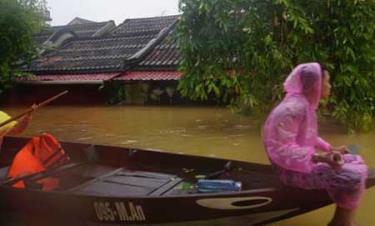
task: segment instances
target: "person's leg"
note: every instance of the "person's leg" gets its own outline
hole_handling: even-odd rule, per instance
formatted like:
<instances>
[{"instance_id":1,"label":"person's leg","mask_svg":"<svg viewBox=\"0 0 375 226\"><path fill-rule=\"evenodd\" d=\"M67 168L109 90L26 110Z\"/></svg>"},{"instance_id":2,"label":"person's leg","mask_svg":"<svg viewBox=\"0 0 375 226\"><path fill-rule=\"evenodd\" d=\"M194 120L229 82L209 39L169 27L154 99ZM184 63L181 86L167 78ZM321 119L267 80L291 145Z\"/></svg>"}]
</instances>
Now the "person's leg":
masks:
<instances>
[{"instance_id":1,"label":"person's leg","mask_svg":"<svg viewBox=\"0 0 375 226\"><path fill-rule=\"evenodd\" d=\"M356 226L355 221L355 209L347 209L339 207L336 207L336 209L333 217L328 226Z\"/></svg>"},{"instance_id":2,"label":"person's leg","mask_svg":"<svg viewBox=\"0 0 375 226\"><path fill-rule=\"evenodd\" d=\"M359 162L346 162L340 170L335 170L333 176L329 182L328 191L330 195L337 205L335 213L329 226L356 226L355 221L355 212L359 205L361 198L364 194L366 181L367 177L367 166Z\"/></svg>"},{"instance_id":3,"label":"person's leg","mask_svg":"<svg viewBox=\"0 0 375 226\"><path fill-rule=\"evenodd\" d=\"M336 209L335 213L329 225L330 226L355 226L354 219L355 215L355 211L359 204L360 199L365 189L365 183L367 176L367 166L363 164L356 164L346 163L344 167L340 170L334 169L327 164L317 164L314 168L311 173L306 174L283 169L278 169L279 176L283 183L288 185L306 189L326 189L334 202L339 205Z\"/></svg>"},{"instance_id":4,"label":"person's leg","mask_svg":"<svg viewBox=\"0 0 375 226\"><path fill-rule=\"evenodd\" d=\"M355 212L359 205L359 203L365 189L365 183L367 176L367 166L360 163L347 163L347 161L341 169L333 169L329 166L321 164L316 166L316 167L313 171L311 179L315 179L313 181L315 186L326 189L333 200L337 205L334 216L328 226L355 226Z\"/></svg>"}]
</instances>

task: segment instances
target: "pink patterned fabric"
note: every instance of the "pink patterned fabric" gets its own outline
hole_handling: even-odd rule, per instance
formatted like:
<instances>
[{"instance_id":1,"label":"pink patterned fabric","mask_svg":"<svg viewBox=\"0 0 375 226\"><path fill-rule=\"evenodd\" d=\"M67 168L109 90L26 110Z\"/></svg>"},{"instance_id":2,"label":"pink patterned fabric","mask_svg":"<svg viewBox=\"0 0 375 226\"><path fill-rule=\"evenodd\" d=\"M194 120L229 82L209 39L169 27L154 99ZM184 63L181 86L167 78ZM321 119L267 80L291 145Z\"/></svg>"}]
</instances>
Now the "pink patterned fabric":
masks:
<instances>
[{"instance_id":1,"label":"pink patterned fabric","mask_svg":"<svg viewBox=\"0 0 375 226\"><path fill-rule=\"evenodd\" d=\"M307 173L303 173L289 170L276 166L277 171L282 182L287 185L304 189L326 189L331 198L339 207L347 209L353 209L358 208L361 199L365 190L365 186L367 177L367 167L362 158L358 155L346 154L343 157L345 164L339 169L335 169L325 163L319 163L314 166L311 172Z\"/></svg>"},{"instance_id":2,"label":"pink patterned fabric","mask_svg":"<svg viewBox=\"0 0 375 226\"><path fill-rule=\"evenodd\" d=\"M318 136L316 111L321 97L322 71L318 63L299 64L287 78L284 84L286 95L282 102L271 112L265 124L263 134L263 140L267 154L270 160L276 167L283 182L289 185L307 189L326 189L337 204L345 208L355 208L358 204L364 189L365 181L367 177L367 167L359 156L349 155L345 158L345 164L340 170L333 170L328 164L322 163L316 164L311 161L312 157L317 149L327 152L331 150L331 145ZM353 186L346 185L352 190L355 190L355 195L350 195L337 188L338 186L330 184L339 181L353 181ZM350 159L354 158L359 160L347 161L348 157ZM290 175L300 179L290 179ZM345 176L346 180L339 180ZM314 182L309 181L311 178Z\"/></svg>"}]
</instances>

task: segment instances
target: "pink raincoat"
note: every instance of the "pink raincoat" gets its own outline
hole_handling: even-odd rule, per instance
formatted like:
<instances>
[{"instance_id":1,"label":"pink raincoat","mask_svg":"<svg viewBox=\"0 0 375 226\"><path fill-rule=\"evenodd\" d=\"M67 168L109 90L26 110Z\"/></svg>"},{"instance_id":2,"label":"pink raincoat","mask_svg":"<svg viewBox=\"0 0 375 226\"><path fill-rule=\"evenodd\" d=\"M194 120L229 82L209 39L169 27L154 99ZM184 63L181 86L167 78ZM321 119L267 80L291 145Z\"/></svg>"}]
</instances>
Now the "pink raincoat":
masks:
<instances>
[{"instance_id":1,"label":"pink raincoat","mask_svg":"<svg viewBox=\"0 0 375 226\"><path fill-rule=\"evenodd\" d=\"M338 206L349 209L357 208L361 197L365 188L365 183L367 176L367 167L360 156L356 155L347 154L343 156L345 163L340 169L334 169L326 163L312 163L312 157L317 149L327 152L331 151L331 145L318 136L316 111L321 97L322 71L319 63L308 63L297 66L288 77L284 84L286 95L282 102L271 112L265 124L263 134L263 140L269 159L276 167L279 174L280 178L285 184L305 189L326 189ZM301 75L309 77L309 78L304 77L305 85L302 84ZM311 81L307 86L306 81ZM304 89L310 89L306 93Z\"/></svg>"}]
</instances>

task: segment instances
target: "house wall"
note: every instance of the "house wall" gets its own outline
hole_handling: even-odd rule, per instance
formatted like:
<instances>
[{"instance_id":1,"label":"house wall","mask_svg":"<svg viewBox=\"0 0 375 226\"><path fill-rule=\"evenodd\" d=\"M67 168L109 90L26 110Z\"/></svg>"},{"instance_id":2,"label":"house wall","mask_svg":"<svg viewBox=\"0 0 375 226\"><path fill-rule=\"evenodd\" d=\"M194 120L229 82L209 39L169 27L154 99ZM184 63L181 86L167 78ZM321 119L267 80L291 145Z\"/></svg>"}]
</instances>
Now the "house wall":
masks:
<instances>
[{"instance_id":1,"label":"house wall","mask_svg":"<svg viewBox=\"0 0 375 226\"><path fill-rule=\"evenodd\" d=\"M209 99L205 101L199 100L191 100L182 96L177 89L178 81L170 80L172 81L140 81L126 82L124 86L127 93L127 98L125 103L130 104L158 105L216 105L220 105L217 101L215 97L209 97Z\"/></svg>"},{"instance_id":2,"label":"house wall","mask_svg":"<svg viewBox=\"0 0 375 226\"><path fill-rule=\"evenodd\" d=\"M181 97L180 93L177 90L177 81L134 81L130 82L120 82L113 86L107 84L104 86L97 84L71 84L67 85L57 84L19 84L8 92L0 95L0 105L30 105L34 103L39 103L65 90L70 92L56 100L50 104L61 105L108 105L112 100L114 104L145 105L216 105L218 104L215 98L209 98L209 100L203 101L198 100L193 101L187 98ZM113 97L117 95L119 87L122 87L126 97L124 100Z\"/></svg>"},{"instance_id":3,"label":"house wall","mask_svg":"<svg viewBox=\"0 0 375 226\"><path fill-rule=\"evenodd\" d=\"M177 81L133 81L131 82L125 82L124 87L126 91L126 95L127 97L125 103L130 104L143 104L147 105L151 104L166 105L181 104L177 100L179 97L179 93L175 90L177 90ZM173 93L168 94L167 90L172 91L173 89Z\"/></svg>"},{"instance_id":4,"label":"house wall","mask_svg":"<svg viewBox=\"0 0 375 226\"><path fill-rule=\"evenodd\" d=\"M81 105L96 104L107 104L107 96L105 92L100 89L100 85L84 84L69 85L51 84L48 85L44 84L43 85L31 84L23 85L25 84L20 84L15 87L4 94L0 95L0 103L4 105L29 105L35 103L39 103L44 100L57 94L65 90L69 90L69 93L61 97L53 102L52 104L76 105L77 104Z\"/></svg>"}]
</instances>

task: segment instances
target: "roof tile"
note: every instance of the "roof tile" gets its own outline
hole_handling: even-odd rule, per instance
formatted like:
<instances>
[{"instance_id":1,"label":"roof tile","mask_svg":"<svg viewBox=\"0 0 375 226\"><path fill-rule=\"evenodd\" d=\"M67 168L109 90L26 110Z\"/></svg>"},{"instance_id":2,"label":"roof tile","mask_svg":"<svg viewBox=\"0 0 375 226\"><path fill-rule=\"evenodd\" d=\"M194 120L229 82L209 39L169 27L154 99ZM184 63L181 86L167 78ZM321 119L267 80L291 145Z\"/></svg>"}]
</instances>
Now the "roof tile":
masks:
<instances>
[{"instance_id":1,"label":"roof tile","mask_svg":"<svg viewBox=\"0 0 375 226\"><path fill-rule=\"evenodd\" d=\"M176 71L134 71L130 72L124 73L118 77L117 77L113 80L128 81L135 80L139 81L158 80L179 80L182 75L180 72Z\"/></svg>"},{"instance_id":2,"label":"roof tile","mask_svg":"<svg viewBox=\"0 0 375 226\"><path fill-rule=\"evenodd\" d=\"M20 81L96 81L101 80L99 81L108 80L120 74L118 73L99 73L97 74L74 74L54 75L43 75L24 77L17 79Z\"/></svg>"}]
</instances>

